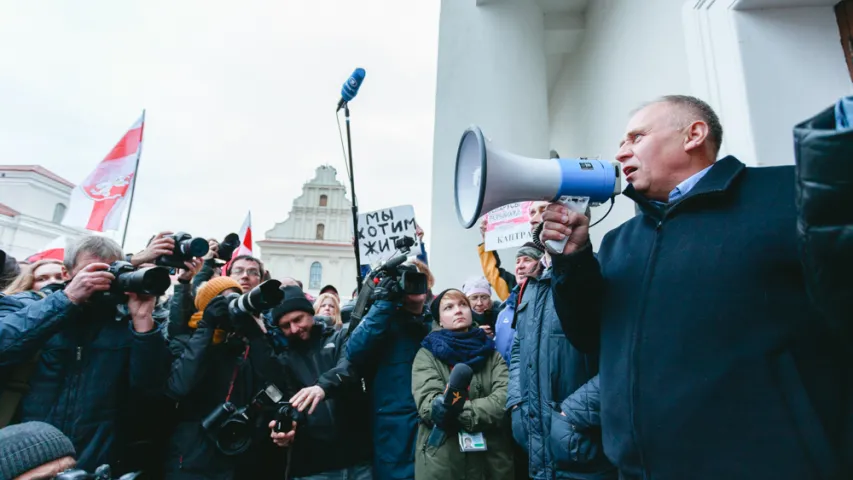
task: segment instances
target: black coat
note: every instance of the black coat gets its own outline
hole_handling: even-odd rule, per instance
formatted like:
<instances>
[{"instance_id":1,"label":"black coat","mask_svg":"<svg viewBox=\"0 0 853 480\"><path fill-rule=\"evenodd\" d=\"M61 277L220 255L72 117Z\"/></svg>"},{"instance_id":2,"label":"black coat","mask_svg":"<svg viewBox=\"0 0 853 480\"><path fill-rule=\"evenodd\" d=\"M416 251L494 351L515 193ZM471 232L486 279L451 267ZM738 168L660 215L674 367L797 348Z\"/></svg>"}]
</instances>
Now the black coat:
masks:
<instances>
[{"instance_id":1,"label":"black coat","mask_svg":"<svg viewBox=\"0 0 853 480\"><path fill-rule=\"evenodd\" d=\"M801 251L809 293L815 306L852 339L853 326L851 310L853 303L853 199L853 129L836 130L836 113L830 108L797 126L794 133L797 168L797 182L798 230Z\"/></svg>"},{"instance_id":2,"label":"black coat","mask_svg":"<svg viewBox=\"0 0 853 480\"><path fill-rule=\"evenodd\" d=\"M168 371L168 352L160 327L146 333L138 333L133 330L129 316L121 314L114 308L96 308L89 304L81 306L73 304L63 292L55 292L43 298L35 292L28 291L0 298L0 374L38 356L35 370L29 378L30 390L19 405L21 421L41 421L54 425L70 438L76 450L78 466L91 471L105 463L111 464L115 472L122 472L145 463L140 450L148 451L147 432L140 428L138 419L153 417L147 400L159 392ZM155 311L155 318L166 313Z\"/></svg>"},{"instance_id":3,"label":"black coat","mask_svg":"<svg viewBox=\"0 0 853 480\"><path fill-rule=\"evenodd\" d=\"M275 383L284 387L286 400L303 388L318 385L326 392L326 399L318 404L313 414L304 416L303 422L299 424L291 458L291 477L308 476L371 462L371 442L368 397L364 391L362 379L356 374L346 358L345 331L338 331L321 323L315 323L308 341L286 340L277 353L276 361L279 378Z\"/></svg>"},{"instance_id":4,"label":"black coat","mask_svg":"<svg viewBox=\"0 0 853 480\"><path fill-rule=\"evenodd\" d=\"M248 356L245 341L234 338L217 345L212 344L214 330L203 319L189 337L180 335L171 340L173 351L181 354L173 361L171 374L166 385L165 393L175 404L175 426L169 444L165 469L167 479L243 479L260 478L259 465L269 465L269 453L274 451L267 426L268 417L258 416L252 435L252 444L247 452L234 456L225 455L217 447L210 434L201 427L203 419L227 400L239 408L247 405L255 394L265 387L264 380L258 375L259 365L269 360L264 356L269 353L263 338L249 345ZM283 454L278 468L283 472L285 464ZM233 378L233 388L229 395Z\"/></svg>"},{"instance_id":5,"label":"black coat","mask_svg":"<svg viewBox=\"0 0 853 480\"><path fill-rule=\"evenodd\" d=\"M625 194L637 202L643 212L604 236L597 261L588 247L570 256L554 256L554 300L565 334L581 350L600 351L601 415L605 452L627 478L675 480L846 478L841 471L843 420L849 415L853 400L847 396L851 364L845 359L847 346L809 304L798 254L793 167L747 168L734 157L721 158L685 197L662 209L628 188Z\"/></svg>"}]
</instances>

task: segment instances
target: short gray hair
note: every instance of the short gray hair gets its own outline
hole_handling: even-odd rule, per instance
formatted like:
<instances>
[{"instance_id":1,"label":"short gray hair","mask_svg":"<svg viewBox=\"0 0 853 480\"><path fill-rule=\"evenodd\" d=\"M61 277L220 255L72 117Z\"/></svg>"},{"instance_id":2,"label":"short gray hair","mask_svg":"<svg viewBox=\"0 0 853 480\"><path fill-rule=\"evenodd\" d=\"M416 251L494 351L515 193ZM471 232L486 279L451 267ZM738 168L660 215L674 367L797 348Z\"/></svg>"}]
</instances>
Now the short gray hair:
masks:
<instances>
[{"instance_id":1,"label":"short gray hair","mask_svg":"<svg viewBox=\"0 0 853 480\"><path fill-rule=\"evenodd\" d=\"M659 98L651 103L666 103L677 107L689 115L685 118L681 118L679 128L684 128L695 120L700 120L707 124L709 128L709 132L708 139L712 147L715 157L719 152L723 137L723 129L719 118L710 105L701 99L692 96L682 95L667 95Z\"/></svg>"},{"instance_id":2,"label":"short gray hair","mask_svg":"<svg viewBox=\"0 0 853 480\"><path fill-rule=\"evenodd\" d=\"M72 272L76 266L77 258L83 253L88 253L103 260L112 261L122 259L123 255L121 247L113 240L107 237L93 235L89 235L81 238L75 242L66 247L64 258L64 263L68 271Z\"/></svg>"}]
</instances>

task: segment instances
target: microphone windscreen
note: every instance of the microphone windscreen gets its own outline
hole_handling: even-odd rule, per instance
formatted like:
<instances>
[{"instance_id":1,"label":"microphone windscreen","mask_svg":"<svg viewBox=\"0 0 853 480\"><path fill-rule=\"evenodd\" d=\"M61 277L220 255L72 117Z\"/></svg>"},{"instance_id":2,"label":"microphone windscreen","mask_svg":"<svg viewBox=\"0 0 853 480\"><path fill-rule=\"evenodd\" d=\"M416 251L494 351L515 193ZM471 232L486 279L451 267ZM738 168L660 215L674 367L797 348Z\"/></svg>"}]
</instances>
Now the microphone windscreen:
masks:
<instances>
[{"instance_id":1,"label":"microphone windscreen","mask_svg":"<svg viewBox=\"0 0 853 480\"><path fill-rule=\"evenodd\" d=\"M342 88L341 95L344 100L348 102L352 100L356 95L364 78L366 73L363 68L357 68L345 83Z\"/></svg>"},{"instance_id":2,"label":"microphone windscreen","mask_svg":"<svg viewBox=\"0 0 853 480\"><path fill-rule=\"evenodd\" d=\"M450 389L460 390L464 390L468 388L472 379L474 373L470 366L461 362L460 364L455 365L451 373L448 381Z\"/></svg>"}]
</instances>

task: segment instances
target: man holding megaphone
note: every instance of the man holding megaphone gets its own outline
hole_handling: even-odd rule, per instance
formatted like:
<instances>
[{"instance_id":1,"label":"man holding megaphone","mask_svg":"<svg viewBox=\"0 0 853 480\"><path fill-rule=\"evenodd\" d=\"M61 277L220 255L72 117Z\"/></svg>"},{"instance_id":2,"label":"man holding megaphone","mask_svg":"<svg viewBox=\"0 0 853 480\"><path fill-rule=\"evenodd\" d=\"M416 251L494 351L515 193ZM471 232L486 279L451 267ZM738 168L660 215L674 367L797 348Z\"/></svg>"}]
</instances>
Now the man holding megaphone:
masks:
<instances>
[{"instance_id":1,"label":"man holding megaphone","mask_svg":"<svg viewBox=\"0 0 853 480\"><path fill-rule=\"evenodd\" d=\"M625 479L656 478L688 478L696 480L851 478L842 465L842 425L851 412L850 364L841 360L848 347L809 304L796 246L796 217L793 166L749 168L732 156L716 160L722 140L722 125L710 106L694 97L668 96L648 104L632 116L616 157L629 185L624 194L636 202L641 213L605 235L596 258L589 241L589 219L556 203L547 206L541 240L565 242L565 246L552 254L554 304L566 335L579 350L600 355L601 418L605 451Z\"/></svg>"}]
</instances>

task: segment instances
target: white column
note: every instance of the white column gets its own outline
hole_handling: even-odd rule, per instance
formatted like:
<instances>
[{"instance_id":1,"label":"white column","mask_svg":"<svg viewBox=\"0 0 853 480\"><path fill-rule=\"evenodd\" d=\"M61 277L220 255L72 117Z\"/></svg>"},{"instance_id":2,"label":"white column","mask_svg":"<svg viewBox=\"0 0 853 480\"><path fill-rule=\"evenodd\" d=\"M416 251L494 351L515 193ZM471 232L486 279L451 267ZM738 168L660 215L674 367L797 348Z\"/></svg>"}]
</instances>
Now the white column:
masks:
<instances>
[{"instance_id":1,"label":"white column","mask_svg":"<svg viewBox=\"0 0 853 480\"><path fill-rule=\"evenodd\" d=\"M456 152L462 132L473 123L479 125L487 136L500 148L523 155L544 158L548 158L549 142L548 107L543 15L536 3L530 0L442 0L440 19L435 116L432 204L432 231L428 233L430 265L436 279L436 292L449 287L460 288L466 277L482 273L476 249L480 239L478 228L465 231L457 220L453 190ZM512 269L514 264L509 251L503 260L506 267Z\"/></svg>"}]
</instances>

